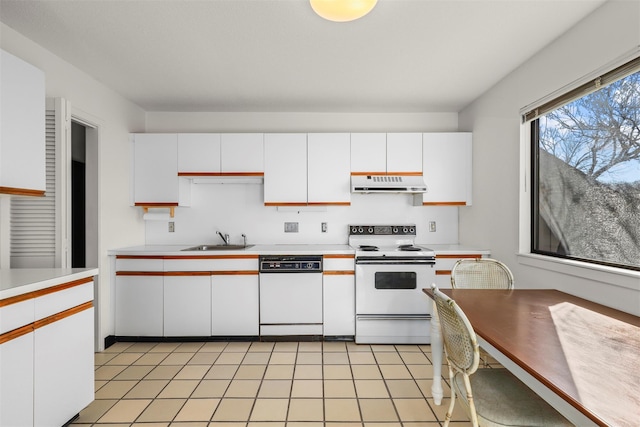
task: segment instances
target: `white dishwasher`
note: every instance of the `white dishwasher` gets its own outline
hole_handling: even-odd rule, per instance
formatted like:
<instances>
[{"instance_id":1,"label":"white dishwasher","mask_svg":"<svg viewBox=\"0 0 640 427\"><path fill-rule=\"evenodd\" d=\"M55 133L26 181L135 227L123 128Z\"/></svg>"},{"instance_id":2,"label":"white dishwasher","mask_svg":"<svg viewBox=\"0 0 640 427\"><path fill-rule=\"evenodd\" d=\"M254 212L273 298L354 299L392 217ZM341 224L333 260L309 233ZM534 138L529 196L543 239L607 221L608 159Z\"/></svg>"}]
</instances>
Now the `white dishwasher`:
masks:
<instances>
[{"instance_id":1,"label":"white dishwasher","mask_svg":"<svg viewBox=\"0 0 640 427\"><path fill-rule=\"evenodd\" d=\"M319 255L275 255L275 256L260 256L260 336L288 336L323 335L323 310L322 265L323 257Z\"/></svg>"}]
</instances>

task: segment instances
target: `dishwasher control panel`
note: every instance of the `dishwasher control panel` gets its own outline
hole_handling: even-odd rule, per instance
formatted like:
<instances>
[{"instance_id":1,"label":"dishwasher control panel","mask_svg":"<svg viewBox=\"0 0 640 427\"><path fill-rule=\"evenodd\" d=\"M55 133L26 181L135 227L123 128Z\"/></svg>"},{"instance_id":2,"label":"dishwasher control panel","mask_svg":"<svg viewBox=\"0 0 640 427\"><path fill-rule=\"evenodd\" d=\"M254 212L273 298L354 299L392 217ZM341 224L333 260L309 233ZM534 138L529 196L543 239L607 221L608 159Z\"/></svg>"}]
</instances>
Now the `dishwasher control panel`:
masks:
<instances>
[{"instance_id":1,"label":"dishwasher control panel","mask_svg":"<svg viewBox=\"0 0 640 427\"><path fill-rule=\"evenodd\" d=\"M280 272L293 273L318 272L322 272L322 264L323 256L279 255L275 256L271 256L261 256L259 259L259 269L260 273L276 273Z\"/></svg>"}]
</instances>

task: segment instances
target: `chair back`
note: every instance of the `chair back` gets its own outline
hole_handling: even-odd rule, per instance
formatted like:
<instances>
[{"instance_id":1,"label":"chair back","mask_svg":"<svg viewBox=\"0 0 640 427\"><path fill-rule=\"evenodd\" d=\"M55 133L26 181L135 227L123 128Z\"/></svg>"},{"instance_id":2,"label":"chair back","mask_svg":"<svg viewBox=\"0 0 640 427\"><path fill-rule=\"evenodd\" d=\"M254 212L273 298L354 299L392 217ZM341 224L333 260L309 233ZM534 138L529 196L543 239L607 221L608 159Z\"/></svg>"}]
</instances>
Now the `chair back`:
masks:
<instances>
[{"instance_id":1,"label":"chair back","mask_svg":"<svg viewBox=\"0 0 640 427\"><path fill-rule=\"evenodd\" d=\"M477 370L479 363L479 347L477 341L476 335L469 321L464 313L454 301L446 295L439 291L436 285L432 283L432 289L438 317L440 321L445 351L450 367L458 371L469 375Z\"/></svg>"},{"instance_id":2,"label":"chair back","mask_svg":"<svg viewBox=\"0 0 640 427\"><path fill-rule=\"evenodd\" d=\"M466 289L512 289L514 280L513 275L507 266L501 262L490 258L480 258L476 259L465 259L457 261L452 270L451 275L451 284L453 288Z\"/></svg>"}]
</instances>

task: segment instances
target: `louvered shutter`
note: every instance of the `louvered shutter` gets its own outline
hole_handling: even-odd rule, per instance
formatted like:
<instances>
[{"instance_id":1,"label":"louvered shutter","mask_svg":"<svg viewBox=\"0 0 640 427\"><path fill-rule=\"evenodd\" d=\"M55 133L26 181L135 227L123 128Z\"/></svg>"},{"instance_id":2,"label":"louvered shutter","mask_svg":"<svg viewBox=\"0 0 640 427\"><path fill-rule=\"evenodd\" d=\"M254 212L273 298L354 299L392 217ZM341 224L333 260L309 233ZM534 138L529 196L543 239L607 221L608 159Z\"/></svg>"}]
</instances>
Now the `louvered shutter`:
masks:
<instances>
[{"instance_id":1,"label":"louvered shutter","mask_svg":"<svg viewBox=\"0 0 640 427\"><path fill-rule=\"evenodd\" d=\"M10 258L11 268L33 268L56 267L56 233L55 203L56 199L55 184L56 150L56 122L54 109L47 109L46 114L46 191L44 197L15 197L11 199L10 218L11 254Z\"/></svg>"}]
</instances>

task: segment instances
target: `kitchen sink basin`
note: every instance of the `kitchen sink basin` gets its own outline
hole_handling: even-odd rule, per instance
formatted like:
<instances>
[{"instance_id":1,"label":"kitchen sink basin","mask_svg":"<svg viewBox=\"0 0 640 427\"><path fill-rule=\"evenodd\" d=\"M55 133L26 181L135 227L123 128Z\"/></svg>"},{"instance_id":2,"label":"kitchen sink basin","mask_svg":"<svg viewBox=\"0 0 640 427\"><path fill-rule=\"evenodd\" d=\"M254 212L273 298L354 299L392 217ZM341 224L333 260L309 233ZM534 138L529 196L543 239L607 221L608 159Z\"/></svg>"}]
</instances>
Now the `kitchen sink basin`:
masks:
<instances>
[{"instance_id":1,"label":"kitchen sink basin","mask_svg":"<svg viewBox=\"0 0 640 427\"><path fill-rule=\"evenodd\" d=\"M200 245L183 249L181 251L206 251L227 250L237 250L249 248L253 247L255 245L235 245L229 244L231 245Z\"/></svg>"}]
</instances>

